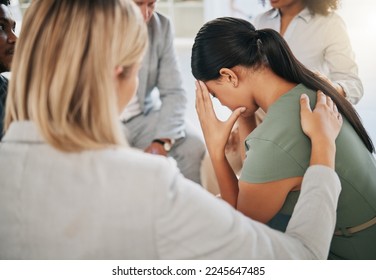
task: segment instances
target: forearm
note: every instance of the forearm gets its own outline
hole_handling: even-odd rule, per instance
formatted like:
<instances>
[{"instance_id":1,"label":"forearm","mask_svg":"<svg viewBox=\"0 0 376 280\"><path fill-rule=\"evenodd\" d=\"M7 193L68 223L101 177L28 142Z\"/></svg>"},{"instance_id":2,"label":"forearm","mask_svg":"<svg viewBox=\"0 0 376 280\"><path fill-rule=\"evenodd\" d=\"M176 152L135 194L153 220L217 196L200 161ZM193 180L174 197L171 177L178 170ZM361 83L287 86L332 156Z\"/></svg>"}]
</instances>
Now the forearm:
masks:
<instances>
[{"instance_id":1,"label":"forearm","mask_svg":"<svg viewBox=\"0 0 376 280\"><path fill-rule=\"evenodd\" d=\"M333 170L323 166L319 166L315 165L308 168L304 177L299 198L287 228L286 234L299 241L305 248L309 248L311 255L309 258L327 259L330 244L333 234L336 221L336 210L341 187L339 179L337 175Z\"/></svg>"},{"instance_id":2,"label":"forearm","mask_svg":"<svg viewBox=\"0 0 376 280\"><path fill-rule=\"evenodd\" d=\"M357 64L355 60L355 56L352 48L350 40L345 24L341 18L337 17L331 17L331 21L327 25L328 28L324 31L323 42L327 47L324 53L324 57L325 63L328 68L327 76L335 84L341 86L342 90L335 86L337 90L339 89L339 93L343 95L353 104L357 104L363 95L363 88L362 83L359 77Z\"/></svg>"},{"instance_id":3,"label":"forearm","mask_svg":"<svg viewBox=\"0 0 376 280\"><path fill-rule=\"evenodd\" d=\"M239 191L238 184L238 179L235 174L230 165L224 153L222 154L224 155L210 156L217 179L219 186L221 198L227 202L236 209L237 203Z\"/></svg>"},{"instance_id":4,"label":"forearm","mask_svg":"<svg viewBox=\"0 0 376 280\"><path fill-rule=\"evenodd\" d=\"M324 167L310 167L307 172L307 179L303 185L303 189L286 232L282 233L248 218L231 208L225 203L209 194L201 188L195 186L193 182L182 177L177 171L173 172L176 167L166 166L163 173L172 185L166 184L160 185L157 191L158 195L154 199L156 217L156 244L160 258L168 259L302 259L327 258L331 238L334 230L336 205L340 188L339 180L334 171ZM175 179L169 179L175 173ZM189 223L189 227L183 226Z\"/></svg>"}]
</instances>

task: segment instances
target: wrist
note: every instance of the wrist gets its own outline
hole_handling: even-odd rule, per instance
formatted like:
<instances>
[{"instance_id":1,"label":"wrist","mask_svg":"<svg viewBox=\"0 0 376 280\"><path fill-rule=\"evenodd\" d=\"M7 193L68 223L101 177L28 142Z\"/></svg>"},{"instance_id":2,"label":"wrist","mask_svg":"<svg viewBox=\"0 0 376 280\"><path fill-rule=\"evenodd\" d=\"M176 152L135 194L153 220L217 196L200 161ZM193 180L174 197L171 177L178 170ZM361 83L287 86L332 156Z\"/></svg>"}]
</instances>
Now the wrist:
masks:
<instances>
[{"instance_id":1,"label":"wrist","mask_svg":"<svg viewBox=\"0 0 376 280\"><path fill-rule=\"evenodd\" d=\"M335 140L331 139L331 138L320 135L316 136L318 137L312 137L311 140L312 147L314 147L326 149L334 149L335 151L336 145Z\"/></svg>"},{"instance_id":2,"label":"wrist","mask_svg":"<svg viewBox=\"0 0 376 280\"><path fill-rule=\"evenodd\" d=\"M316 139L312 141L312 151L311 156L310 165L323 165L329 167L333 169L335 168L335 159L336 147L335 142L331 141L327 139Z\"/></svg>"},{"instance_id":3,"label":"wrist","mask_svg":"<svg viewBox=\"0 0 376 280\"><path fill-rule=\"evenodd\" d=\"M160 138L162 139L155 139L151 142L153 143L157 143L161 145L167 153L168 152L172 149L172 148L175 142L174 139L164 138Z\"/></svg>"},{"instance_id":4,"label":"wrist","mask_svg":"<svg viewBox=\"0 0 376 280\"><path fill-rule=\"evenodd\" d=\"M212 151L208 149L208 152L210 157L212 161L218 162L222 161L226 158L225 154L225 150L222 151L221 149L217 149L213 151Z\"/></svg>"}]
</instances>

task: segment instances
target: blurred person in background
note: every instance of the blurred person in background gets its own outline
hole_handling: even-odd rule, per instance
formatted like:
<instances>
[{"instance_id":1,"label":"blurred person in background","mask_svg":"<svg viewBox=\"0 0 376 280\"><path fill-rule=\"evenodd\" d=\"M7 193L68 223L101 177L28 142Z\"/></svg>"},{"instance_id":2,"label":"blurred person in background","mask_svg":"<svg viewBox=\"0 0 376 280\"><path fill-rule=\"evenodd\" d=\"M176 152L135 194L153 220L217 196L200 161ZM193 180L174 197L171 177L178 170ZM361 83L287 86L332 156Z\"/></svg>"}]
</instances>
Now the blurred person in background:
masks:
<instances>
[{"instance_id":1,"label":"blurred person in background","mask_svg":"<svg viewBox=\"0 0 376 280\"><path fill-rule=\"evenodd\" d=\"M15 48L17 37L15 33L16 23L12 15L10 8L10 0L0 0L0 73L9 72L11 68L11 65ZM0 141L3 135L3 125L5 108L5 104L8 86L8 79L4 76L0 74Z\"/></svg>"},{"instance_id":2,"label":"blurred person in background","mask_svg":"<svg viewBox=\"0 0 376 280\"><path fill-rule=\"evenodd\" d=\"M202 138L190 123L186 121L186 108L187 102L186 93L182 86L182 80L174 47L174 39L170 20L161 14L155 11L156 0L134 0L140 9L148 28L148 47L139 72L139 87L136 94L122 113L121 120L125 128L125 135L131 146L141 149L148 153L172 157L176 160L178 166L185 177L201 184L200 166L206 150ZM152 94L157 88L159 95Z\"/></svg>"},{"instance_id":3,"label":"blurred person in background","mask_svg":"<svg viewBox=\"0 0 376 280\"><path fill-rule=\"evenodd\" d=\"M358 75L358 68L345 23L341 17L335 12L340 4L340 0L269 0L272 9L256 17L254 21L254 25L256 29L270 28L280 33L286 41L297 59L309 69L321 75L321 77L331 83L341 95L354 105L357 104L363 95L363 88L362 83ZM260 1L265 5L265 0Z\"/></svg>"}]
</instances>

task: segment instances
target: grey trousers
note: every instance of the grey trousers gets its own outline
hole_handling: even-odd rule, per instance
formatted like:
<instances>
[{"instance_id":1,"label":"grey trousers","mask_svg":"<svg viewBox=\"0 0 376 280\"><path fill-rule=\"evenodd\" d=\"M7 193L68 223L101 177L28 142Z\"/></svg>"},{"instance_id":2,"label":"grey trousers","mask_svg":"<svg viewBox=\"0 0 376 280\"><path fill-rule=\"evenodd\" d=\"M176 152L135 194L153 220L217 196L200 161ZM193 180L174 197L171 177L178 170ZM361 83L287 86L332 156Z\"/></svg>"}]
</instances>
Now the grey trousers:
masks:
<instances>
[{"instance_id":1,"label":"grey trousers","mask_svg":"<svg viewBox=\"0 0 376 280\"><path fill-rule=\"evenodd\" d=\"M206 150L203 138L199 133L197 129L193 127L191 123L186 122L185 127L185 137L176 140L176 141L168 155L176 160L178 167L184 176L189 179L200 184L201 184L201 176L200 171L201 167L201 163L205 154ZM124 133L130 145L133 147L144 150L149 145L153 139L155 134L155 130L158 124L158 111L152 111L147 115L140 115L135 117L128 121L123 123Z\"/></svg>"}]
</instances>

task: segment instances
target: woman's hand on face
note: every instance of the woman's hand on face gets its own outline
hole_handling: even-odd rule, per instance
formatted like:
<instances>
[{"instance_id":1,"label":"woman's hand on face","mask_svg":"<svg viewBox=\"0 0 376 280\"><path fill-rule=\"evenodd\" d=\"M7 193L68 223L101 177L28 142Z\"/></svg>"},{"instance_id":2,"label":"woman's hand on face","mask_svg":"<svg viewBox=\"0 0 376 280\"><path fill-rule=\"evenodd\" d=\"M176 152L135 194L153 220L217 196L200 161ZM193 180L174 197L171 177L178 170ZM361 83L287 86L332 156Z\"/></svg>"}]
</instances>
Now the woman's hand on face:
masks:
<instances>
[{"instance_id":1,"label":"woman's hand on face","mask_svg":"<svg viewBox=\"0 0 376 280\"><path fill-rule=\"evenodd\" d=\"M301 122L302 128L305 134L313 141L321 142L322 141L333 143L338 135L340 131L343 121L342 117L332 99L320 91L317 91L317 101L314 110L312 111L309 104L309 99L306 94L302 94L300 101L301 107Z\"/></svg>"},{"instance_id":2,"label":"woman's hand on face","mask_svg":"<svg viewBox=\"0 0 376 280\"><path fill-rule=\"evenodd\" d=\"M217 155L219 156L224 155L225 147L229 137L231 130L239 116L245 111L245 107L240 107L233 111L231 115L226 121L222 121L218 119L215 113L208 89L205 84L201 81L196 81L196 109L199 119L209 153L212 157Z\"/></svg>"}]
</instances>

